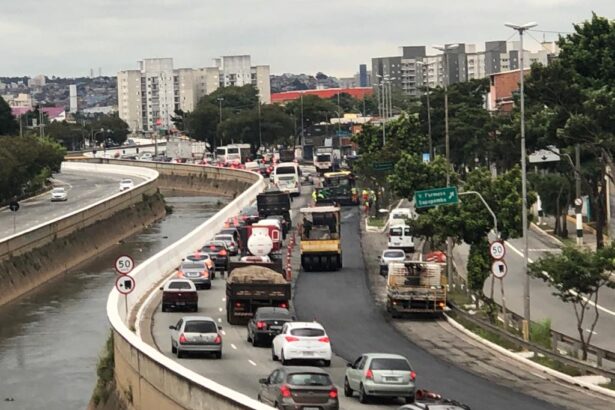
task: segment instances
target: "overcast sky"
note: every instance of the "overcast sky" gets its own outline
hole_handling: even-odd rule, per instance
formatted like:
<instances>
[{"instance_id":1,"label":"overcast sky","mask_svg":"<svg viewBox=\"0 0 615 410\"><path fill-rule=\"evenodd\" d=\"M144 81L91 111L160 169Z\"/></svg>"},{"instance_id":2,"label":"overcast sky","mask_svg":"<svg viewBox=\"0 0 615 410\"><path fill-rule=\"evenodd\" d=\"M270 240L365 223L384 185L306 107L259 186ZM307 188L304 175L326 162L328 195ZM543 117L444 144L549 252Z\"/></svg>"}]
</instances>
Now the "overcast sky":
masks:
<instances>
[{"instance_id":1,"label":"overcast sky","mask_svg":"<svg viewBox=\"0 0 615 410\"><path fill-rule=\"evenodd\" d=\"M150 57L173 57L175 67L195 67L210 66L213 58L223 55L251 54L253 64L270 64L272 74L285 72L314 74L319 71L338 76L352 76L360 63L370 63L372 57L392 55L399 55L399 45L429 45L458 42L475 43L482 48L485 41L512 39L512 30L503 26L504 22L524 23L530 21L539 22L538 31L572 32L572 23L589 19L592 10L602 16L615 19L615 0L284 0L0 0L0 76L41 74L63 76L87 76L91 67L105 75L115 75L119 70L136 68L136 61ZM538 43L528 36L528 48L539 48ZM535 39L543 40L543 32L530 32ZM554 40L558 35L545 32L546 40Z\"/></svg>"}]
</instances>

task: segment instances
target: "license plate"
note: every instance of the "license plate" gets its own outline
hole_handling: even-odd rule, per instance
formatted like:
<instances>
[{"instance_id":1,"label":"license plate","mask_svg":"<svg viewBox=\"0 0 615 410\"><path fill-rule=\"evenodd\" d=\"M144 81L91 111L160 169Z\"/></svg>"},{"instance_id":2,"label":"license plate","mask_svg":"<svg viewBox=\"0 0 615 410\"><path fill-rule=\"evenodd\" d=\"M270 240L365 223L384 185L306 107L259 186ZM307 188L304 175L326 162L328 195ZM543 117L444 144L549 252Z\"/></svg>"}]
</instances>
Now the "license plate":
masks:
<instances>
[{"instance_id":1,"label":"license plate","mask_svg":"<svg viewBox=\"0 0 615 410\"><path fill-rule=\"evenodd\" d=\"M185 302L176 302L176 305L179 306L184 306L185 304Z\"/></svg>"},{"instance_id":2,"label":"license plate","mask_svg":"<svg viewBox=\"0 0 615 410\"><path fill-rule=\"evenodd\" d=\"M301 409L306 410L320 410L320 408L316 407L304 407Z\"/></svg>"},{"instance_id":3,"label":"license plate","mask_svg":"<svg viewBox=\"0 0 615 410\"><path fill-rule=\"evenodd\" d=\"M310 351L307 351L303 352L304 355L309 356L313 356L314 354L315 353Z\"/></svg>"},{"instance_id":4,"label":"license plate","mask_svg":"<svg viewBox=\"0 0 615 410\"><path fill-rule=\"evenodd\" d=\"M269 328L272 330L280 330L281 328L281 326L270 326Z\"/></svg>"},{"instance_id":5,"label":"license plate","mask_svg":"<svg viewBox=\"0 0 615 410\"><path fill-rule=\"evenodd\" d=\"M396 377L386 377L385 380L391 382L397 382L398 380L398 378Z\"/></svg>"}]
</instances>

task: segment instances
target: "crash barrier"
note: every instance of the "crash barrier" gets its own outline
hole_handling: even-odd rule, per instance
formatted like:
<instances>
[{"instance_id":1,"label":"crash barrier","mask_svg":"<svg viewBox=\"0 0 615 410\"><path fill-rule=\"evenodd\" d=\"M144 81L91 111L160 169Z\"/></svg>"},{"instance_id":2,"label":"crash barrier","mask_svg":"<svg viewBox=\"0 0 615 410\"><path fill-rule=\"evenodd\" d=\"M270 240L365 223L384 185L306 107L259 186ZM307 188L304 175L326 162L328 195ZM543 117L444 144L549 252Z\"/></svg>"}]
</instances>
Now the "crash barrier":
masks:
<instances>
[{"instance_id":1,"label":"crash barrier","mask_svg":"<svg viewBox=\"0 0 615 410\"><path fill-rule=\"evenodd\" d=\"M125 177L134 177L143 178L144 181L137 183L133 189L117 193L73 212L17 233L0 241L0 260L19 255L58 239L67 236L75 231L86 227L106 218L143 200L143 194L151 195L157 191L157 181L159 174L156 170L119 165L105 165L75 162L63 162L61 170L93 173L102 172L108 174L116 174Z\"/></svg>"},{"instance_id":2,"label":"crash barrier","mask_svg":"<svg viewBox=\"0 0 615 410\"><path fill-rule=\"evenodd\" d=\"M115 371L116 391L135 409L229 409L252 409L263 410L271 408L241 393L232 390L180 365L140 339L134 331L134 327L131 323L132 311L152 292L157 291L158 283L177 267L187 252L210 240L223 227L226 220L238 214L242 208L252 203L265 186L262 176L247 171L177 164L144 163L139 161L138 166L145 165L163 172L172 169L179 173L206 172L210 178L219 178L221 182L228 179L250 182L250 186L216 214L178 241L137 266L130 275L135 279L135 288L128 296L122 296L115 288L110 292L107 302L107 315L111 325L114 337ZM115 163L115 159L104 162Z\"/></svg>"}]
</instances>

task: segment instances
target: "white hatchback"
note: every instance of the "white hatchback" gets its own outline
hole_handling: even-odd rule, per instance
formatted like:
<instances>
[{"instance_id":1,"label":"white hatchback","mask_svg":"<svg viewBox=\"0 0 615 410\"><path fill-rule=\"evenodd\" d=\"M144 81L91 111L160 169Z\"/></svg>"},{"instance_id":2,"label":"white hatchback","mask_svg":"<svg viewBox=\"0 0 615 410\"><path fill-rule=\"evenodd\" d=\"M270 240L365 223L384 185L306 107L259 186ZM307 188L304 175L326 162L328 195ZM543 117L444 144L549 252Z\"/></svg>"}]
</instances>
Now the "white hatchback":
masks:
<instances>
[{"instance_id":1,"label":"white hatchback","mask_svg":"<svg viewBox=\"0 0 615 410\"><path fill-rule=\"evenodd\" d=\"M309 360L322 361L326 367L330 366L332 354L330 340L323 327L319 323L313 322L289 322L283 326L281 333L274 338L272 344L272 357L273 361L280 360L284 366L288 364L290 360Z\"/></svg>"},{"instance_id":2,"label":"white hatchback","mask_svg":"<svg viewBox=\"0 0 615 410\"><path fill-rule=\"evenodd\" d=\"M132 179L122 179L120 182L119 186L119 190L121 191L128 190L134 188L134 183Z\"/></svg>"}]
</instances>

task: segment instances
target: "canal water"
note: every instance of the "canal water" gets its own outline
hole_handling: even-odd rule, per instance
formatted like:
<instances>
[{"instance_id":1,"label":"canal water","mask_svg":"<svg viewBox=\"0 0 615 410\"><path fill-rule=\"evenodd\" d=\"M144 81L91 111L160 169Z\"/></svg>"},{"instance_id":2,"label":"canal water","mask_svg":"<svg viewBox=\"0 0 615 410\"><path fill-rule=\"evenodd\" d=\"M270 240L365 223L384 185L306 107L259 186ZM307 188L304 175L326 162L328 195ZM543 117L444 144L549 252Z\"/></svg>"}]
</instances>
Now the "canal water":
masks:
<instances>
[{"instance_id":1,"label":"canal water","mask_svg":"<svg viewBox=\"0 0 615 410\"><path fill-rule=\"evenodd\" d=\"M190 196L166 196L166 202L173 207L173 213L138 234L134 235L91 261L52 281L24 297L0 309L0 410L69 410L86 409L96 382L96 364L105 342L110 332L105 310L107 297L117 277L112 265L119 254L131 254L137 264L173 243L207 219L226 204L226 200L216 197Z\"/></svg>"}]
</instances>

